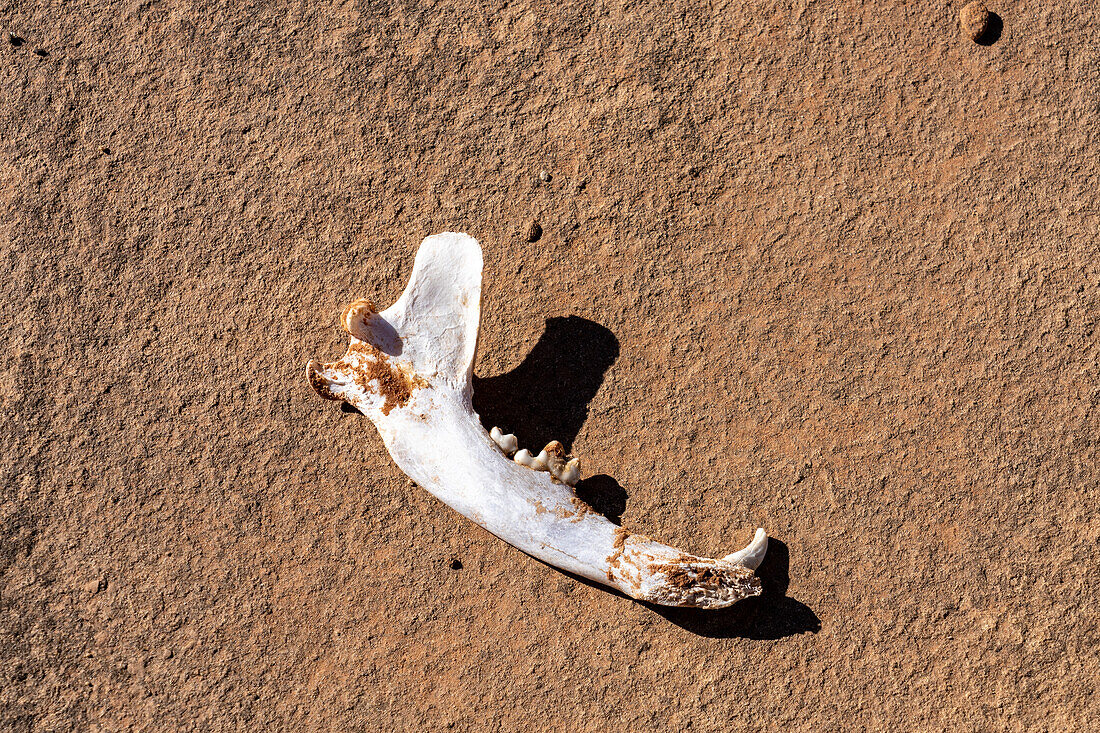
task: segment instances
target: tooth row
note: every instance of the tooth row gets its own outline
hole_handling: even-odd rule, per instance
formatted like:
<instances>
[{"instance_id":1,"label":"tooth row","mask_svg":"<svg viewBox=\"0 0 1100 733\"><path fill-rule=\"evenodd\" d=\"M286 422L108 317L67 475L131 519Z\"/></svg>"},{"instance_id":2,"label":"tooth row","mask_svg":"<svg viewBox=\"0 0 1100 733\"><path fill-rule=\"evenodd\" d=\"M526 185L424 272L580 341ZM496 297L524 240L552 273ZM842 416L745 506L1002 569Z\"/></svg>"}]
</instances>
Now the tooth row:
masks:
<instances>
[{"instance_id":1,"label":"tooth row","mask_svg":"<svg viewBox=\"0 0 1100 733\"><path fill-rule=\"evenodd\" d=\"M549 472L556 480L573 487L580 479L579 459L575 458L567 461L565 452L560 442L552 441L536 456L526 449L517 450L518 442L514 434L503 434L499 428L493 427L490 433L491 438L506 455L514 454L515 462L533 470Z\"/></svg>"}]
</instances>

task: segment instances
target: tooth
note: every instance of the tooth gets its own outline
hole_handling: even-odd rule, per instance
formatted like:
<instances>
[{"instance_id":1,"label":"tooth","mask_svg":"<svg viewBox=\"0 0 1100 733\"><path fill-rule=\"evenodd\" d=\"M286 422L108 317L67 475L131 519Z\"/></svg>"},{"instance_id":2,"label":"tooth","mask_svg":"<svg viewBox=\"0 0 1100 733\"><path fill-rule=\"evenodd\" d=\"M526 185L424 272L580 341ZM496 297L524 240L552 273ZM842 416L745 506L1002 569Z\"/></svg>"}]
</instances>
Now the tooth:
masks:
<instances>
[{"instance_id":1,"label":"tooth","mask_svg":"<svg viewBox=\"0 0 1100 733\"><path fill-rule=\"evenodd\" d=\"M516 452L518 447L518 442L514 434L502 434L502 431L497 427L493 427L490 432L490 436L493 440L506 454L510 455Z\"/></svg>"},{"instance_id":2,"label":"tooth","mask_svg":"<svg viewBox=\"0 0 1100 733\"><path fill-rule=\"evenodd\" d=\"M447 233L425 238L416 256L410 283L394 305L378 314L368 302L356 301L341 320L353 338L345 357L328 365L310 361L306 372L311 385L324 397L349 401L372 421L397 465L416 483L459 512L526 553L566 571L619 590L636 599L665 605L721 608L762 591L754 572L767 550L767 535L760 529L748 547L717 560L695 556L616 526L581 502L568 487L579 479L579 461L567 460L561 444L553 441L537 456L520 449L512 461L500 454L515 448L514 437L494 430L489 441L472 406L472 366L476 349L480 307L482 256L480 246L468 235Z\"/></svg>"},{"instance_id":3,"label":"tooth","mask_svg":"<svg viewBox=\"0 0 1100 733\"><path fill-rule=\"evenodd\" d=\"M538 468L536 469L553 473L550 467L551 455L550 457L544 449L535 457L534 461Z\"/></svg>"},{"instance_id":4,"label":"tooth","mask_svg":"<svg viewBox=\"0 0 1100 733\"><path fill-rule=\"evenodd\" d=\"M527 449L520 449L514 457L514 461L519 464L537 471L547 471L548 469L542 454L536 457L532 455Z\"/></svg>"},{"instance_id":5,"label":"tooth","mask_svg":"<svg viewBox=\"0 0 1100 733\"><path fill-rule=\"evenodd\" d=\"M735 564L740 564L755 571L762 563L768 547L768 538L763 528L758 528L755 533L753 539L748 546L741 550L726 556L721 560Z\"/></svg>"},{"instance_id":6,"label":"tooth","mask_svg":"<svg viewBox=\"0 0 1100 733\"><path fill-rule=\"evenodd\" d=\"M575 460L566 463L564 449L561 443L557 441L551 441L543 450L538 457L547 467L552 476L562 483L573 486L579 478L579 463Z\"/></svg>"},{"instance_id":7,"label":"tooth","mask_svg":"<svg viewBox=\"0 0 1100 733\"><path fill-rule=\"evenodd\" d=\"M560 475L556 476L563 483L570 486L575 486L580 477L579 459L575 458L566 463Z\"/></svg>"}]
</instances>

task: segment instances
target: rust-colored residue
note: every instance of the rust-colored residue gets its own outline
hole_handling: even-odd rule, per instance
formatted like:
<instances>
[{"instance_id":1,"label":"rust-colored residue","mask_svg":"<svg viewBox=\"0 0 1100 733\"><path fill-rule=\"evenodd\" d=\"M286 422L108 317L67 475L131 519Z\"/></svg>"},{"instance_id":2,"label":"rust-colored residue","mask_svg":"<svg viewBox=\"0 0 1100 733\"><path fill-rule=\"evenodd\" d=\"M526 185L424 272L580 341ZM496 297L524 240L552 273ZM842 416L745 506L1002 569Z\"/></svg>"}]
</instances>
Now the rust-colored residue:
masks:
<instances>
[{"instance_id":1,"label":"rust-colored residue","mask_svg":"<svg viewBox=\"0 0 1100 733\"><path fill-rule=\"evenodd\" d=\"M328 383L318 372L318 368L324 368L314 362L310 362L307 366L307 377L311 386L319 395L328 400L341 400L341 398L332 392Z\"/></svg>"},{"instance_id":2,"label":"rust-colored residue","mask_svg":"<svg viewBox=\"0 0 1100 733\"><path fill-rule=\"evenodd\" d=\"M626 540L633 534L629 531L621 527L617 527L614 532L613 546L615 550L607 559L609 567L607 574L608 580L614 582L614 578L613 569L618 568L621 559L625 550L625 546Z\"/></svg>"},{"instance_id":3,"label":"rust-colored residue","mask_svg":"<svg viewBox=\"0 0 1100 733\"><path fill-rule=\"evenodd\" d=\"M684 565L653 565L650 570L665 574L669 585L680 590L685 590L695 587L712 588L719 588L730 579L730 574L722 569L704 566Z\"/></svg>"},{"instance_id":4,"label":"rust-colored residue","mask_svg":"<svg viewBox=\"0 0 1100 733\"><path fill-rule=\"evenodd\" d=\"M547 444L544 448L548 455L564 461L566 456L563 445L558 440L553 440Z\"/></svg>"},{"instance_id":5,"label":"rust-colored residue","mask_svg":"<svg viewBox=\"0 0 1100 733\"><path fill-rule=\"evenodd\" d=\"M369 343L354 343L349 348L349 354L356 353L364 357L357 360L358 366L348 366L356 384L365 390L373 391L383 397L384 403L380 411L387 416L395 406L402 407L408 402L416 388L427 386L427 382L420 376L406 371L393 364L386 355ZM376 388L371 385L372 380L378 384Z\"/></svg>"}]
</instances>

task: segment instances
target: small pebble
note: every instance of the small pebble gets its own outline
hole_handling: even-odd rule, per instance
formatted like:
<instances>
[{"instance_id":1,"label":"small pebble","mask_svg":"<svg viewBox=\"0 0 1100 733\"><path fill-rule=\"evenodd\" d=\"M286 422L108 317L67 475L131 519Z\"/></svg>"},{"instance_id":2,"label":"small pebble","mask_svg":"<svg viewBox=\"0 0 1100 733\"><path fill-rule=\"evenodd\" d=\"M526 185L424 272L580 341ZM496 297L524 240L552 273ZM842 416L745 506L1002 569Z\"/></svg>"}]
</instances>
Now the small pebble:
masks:
<instances>
[{"instance_id":1,"label":"small pebble","mask_svg":"<svg viewBox=\"0 0 1100 733\"><path fill-rule=\"evenodd\" d=\"M543 231L540 224L537 220L532 220L529 225L526 232L526 240L529 242L535 242L540 239Z\"/></svg>"},{"instance_id":2,"label":"small pebble","mask_svg":"<svg viewBox=\"0 0 1100 733\"><path fill-rule=\"evenodd\" d=\"M104 146L100 149L102 154L109 155L111 154L111 150L108 146Z\"/></svg>"},{"instance_id":3,"label":"small pebble","mask_svg":"<svg viewBox=\"0 0 1100 733\"><path fill-rule=\"evenodd\" d=\"M962 8L960 12L960 23L966 35L976 42L980 42L989 36L993 20L990 11L978 0L974 0Z\"/></svg>"},{"instance_id":4,"label":"small pebble","mask_svg":"<svg viewBox=\"0 0 1100 733\"><path fill-rule=\"evenodd\" d=\"M451 561L450 565L451 569L455 570L459 570L463 568L461 561L456 558Z\"/></svg>"},{"instance_id":5,"label":"small pebble","mask_svg":"<svg viewBox=\"0 0 1100 733\"><path fill-rule=\"evenodd\" d=\"M34 54L40 57L44 58L48 56L48 52L44 49L39 48L34 50Z\"/></svg>"},{"instance_id":6,"label":"small pebble","mask_svg":"<svg viewBox=\"0 0 1100 733\"><path fill-rule=\"evenodd\" d=\"M549 172L545 170L541 170L539 174L539 179L545 183L551 181L551 176Z\"/></svg>"},{"instance_id":7,"label":"small pebble","mask_svg":"<svg viewBox=\"0 0 1100 733\"><path fill-rule=\"evenodd\" d=\"M8 36L9 43L14 47L18 47L22 46L24 42L23 38L13 33L9 33Z\"/></svg>"}]
</instances>

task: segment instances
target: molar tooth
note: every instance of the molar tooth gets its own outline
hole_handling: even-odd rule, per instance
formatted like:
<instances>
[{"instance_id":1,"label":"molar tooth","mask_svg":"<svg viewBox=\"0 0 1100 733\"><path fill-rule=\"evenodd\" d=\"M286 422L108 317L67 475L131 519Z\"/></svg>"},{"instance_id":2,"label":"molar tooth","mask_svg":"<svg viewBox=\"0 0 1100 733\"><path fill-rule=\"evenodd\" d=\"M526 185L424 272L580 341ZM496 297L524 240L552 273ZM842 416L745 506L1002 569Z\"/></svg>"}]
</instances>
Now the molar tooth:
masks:
<instances>
[{"instance_id":1,"label":"molar tooth","mask_svg":"<svg viewBox=\"0 0 1100 733\"><path fill-rule=\"evenodd\" d=\"M560 458L564 458L565 454L562 444L558 440L553 440L544 446L543 452L554 455Z\"/></svg>"},{"instance_id":2,"label":"molar tooth","mask_svg":"<svg viewBox=\"0 0 1100 733\"><path fill-rule=\"evenodd\" d=\"M579 459L575 458L566 463L560 474L556 477L563 483L570 486L575 486L580 477Z\"/></svg>"},{"instance_id":3,"label":"molar tooth","mask_svg":"<svg viewBox=\"0 0 1100 733\"><path fill-rule=\"evenodd\" d=\"M564 464L565 453L561 443L555 440L548 443L540 453L539 458L549 466Z\"/></svg>"},{"instance_id":4,"label":"molar tooth","mask_svg":"<svg viewBox=\"0 0 1100 733\"><path fill-rule=\"evenodd\" d=\"M567 462L564 449L560 441L550 441L540 454L539 458L545 462L550 473L558 480L563 483L571 486L575 484L579 478L579 462L575 459Z\"/></svg>"},{"instance_id":5,"label":"molar tooth","mask_svg":"<svg viewBox=\"0 0 1100 733\"><path fill-rule=\"evenodd\" d=\"M515 462L522 465L537 471L547 471L548 469L542 454L538 456L532 456L530 452L526 449L521 449L516 454L514 458Z\"/></svg>"},{"instance_id":6,"label":"molar tooth","mask_svg":"<svg viewBox=\"0 0 1100 733\"><path fill-rule=\"evenodd\" d=\"M518 441L514 434L503 434L501 430L497 427L493 427L489 434L494 442L508 455L515 453L518 448Z\"/></svg>"}]
</instances>

